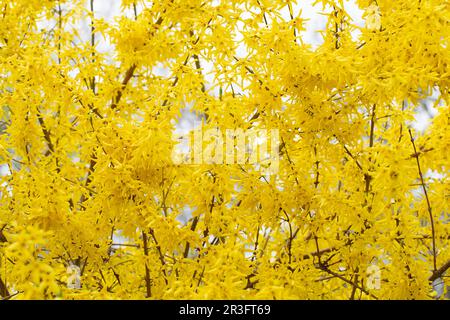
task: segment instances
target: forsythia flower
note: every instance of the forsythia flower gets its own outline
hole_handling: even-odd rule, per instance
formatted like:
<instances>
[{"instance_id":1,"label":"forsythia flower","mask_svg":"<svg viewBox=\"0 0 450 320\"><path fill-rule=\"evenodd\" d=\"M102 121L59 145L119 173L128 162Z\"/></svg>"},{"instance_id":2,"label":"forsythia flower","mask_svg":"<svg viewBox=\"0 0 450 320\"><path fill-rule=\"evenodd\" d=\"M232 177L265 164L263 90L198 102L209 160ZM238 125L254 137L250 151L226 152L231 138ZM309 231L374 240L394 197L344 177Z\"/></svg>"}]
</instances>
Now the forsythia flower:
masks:
<instances>
[{"instance_id":1,"label":"forsythia flower","mask_svg":"<svg viewBox=\"0 0 450 320\"><path fill-rule=\"evenodd\" d=\"M313 9L327 20L321 30L314 30L314 42L309 42L310 10L303 10L305 1L264 0L178 0L100 1L0 0L0 243L0 298L9 299L440 299L449 298L450 277L449 168L450 4L444 1L366 0L323 0L313 1ZM365 27L358 27L350 8L357 6L364 11ZM105 3L120 10L114 18L100 10Z\"/></svg>"}]
</instances>

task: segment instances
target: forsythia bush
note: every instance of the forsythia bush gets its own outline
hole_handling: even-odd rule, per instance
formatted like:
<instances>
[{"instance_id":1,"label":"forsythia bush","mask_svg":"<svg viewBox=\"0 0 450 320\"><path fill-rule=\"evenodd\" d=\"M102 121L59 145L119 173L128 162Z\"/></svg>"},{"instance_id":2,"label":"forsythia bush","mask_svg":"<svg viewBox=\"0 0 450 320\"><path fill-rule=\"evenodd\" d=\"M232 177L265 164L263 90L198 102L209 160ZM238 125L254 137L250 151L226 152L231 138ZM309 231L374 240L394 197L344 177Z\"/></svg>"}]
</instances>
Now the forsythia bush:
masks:
<instances>
[{"instance_id":1,"label":"forsythia bush","mask_svg":"<svg viewBox=\"0 0 450 320\"><path fill-rule=\"evenodd\" d=\"M363 13L364 26L356 25L346 10L348 1L316 0L314 6L328 18L321 45L313 47L303 40L308 18L292 0L199 0L121 1L121 15L110 21L100 17L94 9L100 0L81 1L49 0L2 0L0 19L0 295L5 299L403 299L445 298L450 284L449 163L450 3L436 0L354 0ZM176 163L171 156L180 143L173 135L185 109L202 118L202 129L279 129L278 171L265 175L256 164ZM412 126L418 110L433 93L437 113L423 133Z\"/></svg>"}]
</instances>

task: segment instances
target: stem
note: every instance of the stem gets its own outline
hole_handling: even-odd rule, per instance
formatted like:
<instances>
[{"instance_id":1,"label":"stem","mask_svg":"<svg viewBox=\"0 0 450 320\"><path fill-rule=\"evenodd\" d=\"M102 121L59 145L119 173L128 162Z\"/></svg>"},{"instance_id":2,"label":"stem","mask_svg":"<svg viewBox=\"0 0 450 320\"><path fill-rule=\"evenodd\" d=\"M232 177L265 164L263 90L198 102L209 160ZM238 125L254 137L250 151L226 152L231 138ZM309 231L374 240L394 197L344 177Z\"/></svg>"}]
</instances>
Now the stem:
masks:
<instances>
[{"instance_id":1,"label":"stem","mask_svg":"<svg viewBox=\"0 0 450 320\"><path fill-rule=\"evenodd\" d=\"M150 271L148 267L147 262L145 262L145 275L146 293L146 297L149 298L152 296L151 288L151 284ZM142 232L143 240L144 255L147 257L148 257L148 241L147 234L144 232Z\"/></svg>"},{"instance_id":2,"label":"stem","mask_svg":"<svg viewBox=\"0 0 450 320\"><path fill-rule=\"evenodd\" d=\"M293 232L291 222L289 216L284 209L280 208L283 212L284 213L286 218L286 223L287 221L289 229L288 248L288 262L290 266L292 262L292 243L294 238L293 236Z\"/></svg>"},{"instance_id":3,"label":"stem","mask_svg":"<svg viewBox=\"0 0 450 320\"><path fill-rule=\"evenodd\" d=\"M260 224L258 224L256 237L254 245L253 255L252 256L251 261L254 262L257 256L257 252L259 243Z\"/></svg>"},{"instance_id":4,"label":"stem","mask_svg":"<svg viewBox=\"0 0 450 320\"><path fill-rule=\"evenodd\" d=\"M290 16L291 21L295 20L294 19L293 11L292 6L289 0L288 4L288 8ZM297 33L295 25L293 28L294 39L294 43L296 43L297 37Z\"/></svg>"},{"instance_id":5,"label":"stem","mask_svg":"<svg viewBox=\"0 0 450 320\"><path fill-rule=\"evenodd\" d=\"M350 300L354 300L356 291L357 290L358 282L358 275L357 273L359 270L358 266L355 271L356 272L354 280L354 282L350 298Z\"/></svg>"},{"instance_id":6,"label":"stem","mask_svg":"<svg viewBox=\"0 0 450 320\"><path fill-rule=\"evenodd\" d=\"M94 0L90 0L90 8L92 17L91 18L91 47L92 53L91 51L92 61L90 62L95 63L95 36L94 17ZM93 75L91 79L91 89L94 93L95 95L95 89L96 85L95 80L95 75Z\"/></svg>"},{"instance_id":7,"label":"stem","mask_svg":"<svg viewBox=\"0 0 450 320\"><path fill-rule=\"evenodd\" d=\"M432 282L439 278L441 278L446 271L450 268L450 260L448 260L444 265L434 272L433 273L433 274L429 279L430 282Z\"/></svg>"},{"instance_id":8,"label":"stem","mask_svg":"<svg viewBox=\"0 0 450 320\"><path fill-rule=\"evenodd\" d=\"M62 28L62 10L60 1L58 1L58 11L57 9L58 17L58 27L59 31L57 47L58 53L58 64L61 64L61 44L62 36L61 38Z\"/></svg>"},{"instance_id":9,"label":"stem","mask_svg":"<svg viewBox=\"0 0 450 320\"><path fill-rule=\"evenodd\" d=\"M161 247L160 246L155 236L154 231L153 229L150 229L150 232L149 232L152 237L153 241L155 242L156 248L158 252L159 256L159 258L163 267L166 265L165 261L164 256L162 253ZM165 284L168 285L168 282L166 273L164 269L163 268L162 272L164 276Z\"/></svg>"},{"instance_id":10,"label":"stem","mask_svg":"<svg viewBox=\"0 0 450 320\"><path fill-rule=\"evenodd\" d=\"M8 297L10 294L7 288L6 284L2 279L0 275L0 296L4 298Z\"/></svg>"},{"instance_id":11,"label":"stem","mask_svg":"<svg viewBox=\"0 0 450 320\"><path fill-rule=\"evenodd\" d=\"M124 78L121 84L121 88L118 91L115 98L114 98L112 103L111 105L111 109L115 109L119 103L123 95L123 91L124 91L128 83L131 79L137 66L134 64L132 64L130 68L126 71Z\"/></svg>"},{"instance_id":12,"label":"stem","mask_svg":"<svg viewBox=\"0 0 450 320\"><path fill-rule=\"evenodd\" d=\"M133 8L135 20L137 20L137 14L138 16L137 11L137 7L136 2L133 2Z\"/></svg>"},{"instance_id":13,"label":"stem","mask_svg":"<svg viewBox=\"0 0 450 320\"><path fill-rule=\"evenodd\" d=\"M362 292L372 297L377 300L379 299L374 295L362 287L354 284L353 282L347 279L341 275L333 271L328 268L323 266L319 266L319 270L320 269L328 273L333 276L338 278L343 281L353 286L354 286Z\"/></svg>"},{"instance_id":14,"label":"stem","mask_svg":"<svg viewBox=\"0 0 450 320\"><path fill-rule=\"evenodd\" d=\"M419 175L424 195L425 195L429 217L431 225L432 247L433 255L433 270L435 274L437 270L437 261L436 242L435 231L434 220L431 206L426 186L424 180L423 175L420 164L419 157L415 144L415 141L412 134L411 129L408 129L412 146L413 144L414 153L413 157L416 158L416 161Z\"/></svg>"},{"instance_id":15,"label":"stem","mask_svg":"<svg viewBox=\"0 0 450 320\"><path fill-rule=\"evenodd\" d=\"M199 221L199 216L197 216L193 218L191 227L190 229L191 231L195 231L197 225ZM183 256L185 258L187 258L189 253L190 248L190 244L187 240Z\"/></svg>"}]
</instances>

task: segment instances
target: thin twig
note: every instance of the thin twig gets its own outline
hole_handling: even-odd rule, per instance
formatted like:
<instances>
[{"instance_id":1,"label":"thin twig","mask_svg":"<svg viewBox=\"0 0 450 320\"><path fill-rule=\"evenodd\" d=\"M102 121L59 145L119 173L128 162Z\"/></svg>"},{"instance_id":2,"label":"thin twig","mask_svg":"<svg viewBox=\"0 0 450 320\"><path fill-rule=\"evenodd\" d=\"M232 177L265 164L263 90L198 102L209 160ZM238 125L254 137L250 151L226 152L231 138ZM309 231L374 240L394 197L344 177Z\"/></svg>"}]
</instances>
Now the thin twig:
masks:
<instances>
[{"instance_id":1,"label":"thin twig","mask_svg":"<svg viewBox=\"0 0 450 320\"><path fill-rule=\"evenodd\" d=\"M426 186L424 181L423 174L421 168L419 159L419 155L416 148L415 141L412 134L411 129L408 129L410 137L411 142L413 146L414 152L414 158L416 158L416 161L419 175L424 195L425 195L431 226L432 245L433 255L433 272L435 273L437 270L437 262L436 241L435 230L433 214L432 213L432 209L429 198Z\"/></svg>"},{"instance_id":2,"label":"thin twig","mask_svg":"<svg viewBox=\"0 0 450 320\"><path fill-rule=\"evenodd\" d=\"M10 296L10 294L7 288L7 286L6 284L2 279L0 275L0 295L1 297L6 299L6 297Z\"/></svg>"},{"instance_id":3,"label":"thin twig","mask_svg":"<svg viewBox=\"0 0 450 320\"><path fill-rule=\"evenodd\" d=\"M149 298L152 296L151 288L151 284L150 271L147 264L147 260L145 263L145 275L146 293L146 297ZM147 234L144 232L142 232L143 241L144 253L145 256L148 257L148 241Z\"/></svg>"},{"instance_id":4,"label":"thin twig","mask_svg":"<svg viewBox=\"0 0 450 320\"><path fill-rule=\"evenodd\" d=\"M159 258L163 267L167 264L166 263L160 246L157 240L153 229L149 229L151 230L149 232L152 237L153 241L155 242L156 248L158 252L159 256ZM163 269L162 271L164 276L164 280L166 285L168 284L167 276L165 270Z\"/></svg>"},{"instance_id":5,"label":"thin twig","mask_svg":"<svg viewBox=\"0 0 450 320\"><path fill-rule=\"evenodd\" d=\"M362 287L358 285L355 285L352 281L347 279L341 275L337 273L322 265L318 267L319 269L324 271L328 273L351 285L354 286L362 292L372 297L377 300L379 299L374 295Z\"/></svg>"}]
</instances>

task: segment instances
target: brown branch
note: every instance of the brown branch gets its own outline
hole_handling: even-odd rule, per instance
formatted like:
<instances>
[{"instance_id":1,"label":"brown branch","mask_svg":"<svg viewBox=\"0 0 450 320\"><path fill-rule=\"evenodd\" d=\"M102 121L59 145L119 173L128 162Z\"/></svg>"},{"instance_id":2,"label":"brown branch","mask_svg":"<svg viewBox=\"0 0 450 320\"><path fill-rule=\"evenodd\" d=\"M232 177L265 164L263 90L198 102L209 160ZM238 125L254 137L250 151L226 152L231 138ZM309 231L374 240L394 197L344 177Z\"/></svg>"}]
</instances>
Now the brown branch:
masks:
<instances>
[{"instance_id":1,"label":"brown branch","mask_svg":"<svg viewBox=\"0 0 450 320\"><path fill-rule=\"evenodd\" d=\"M423 191L426 199L427 205L431 226L432 245L433 255L433 271L436 272L437 270L437 262L436 241L435 230L433 214L432 215L432 210L428 194L425 184L422 171L421 168L419 159L419 155L416 148L415 141L412 134L411 129L408 129L410 137L411 142L413 146L414 152L414 158L416 158L416 161L419 175Z\"/></svg>"},{"instance_id":2,"label":"brown branch","mask_svg":"<svg viewBox=\"0 0 450 320\"><path fill-rule=\"evenodd\" d=\"M335 38L335 49L339 49L340 47L340 40L339 31L340 33L339 27L337 22L338 12L334 6L333 7L334 12L335 20L336 18L334 25L335 23L335 30L334 34Z\"/></svg>"},{"instance_id":3,"label":"brown branch","mask_svg":"<svg viewBox=\"0 0 450 320\"><path fill-rule=\"evenodd\" d=\"M7 238L6 237L3 232L4 228L5 229L7 225L6 223L0 230L0 243L3 242L8 242Z\"/></svg>"},{"instance_id":4,"label":"brown branch","mask_svg":"<svg viewBox=\"0 0 450 320\"><path fill-rule=\"evenodd\" d=\"M312 252L309 254L304 254L302 258L305 259L310 259L311 257L315 257L315 256L319 257L324 254L329 253L336 250L335 248L328 248L317 251L317 250Z\"/></svg>"},{"instance_id":5,"label":"brown branch","mask_svg":"<svg viewBox=\"0 0 450 320\"><path fill-rule=\"evenodd\" d=\"M259 239L260 227L260 223L258 223L257 232L255 241L254 245L253 254L251 260L252 262L255 261L255 260L257 256L257 252L259 244Z\"/></svg>"},{"instance_id":6,"label":"brown branch","mask_svg":"<svg viewBox=\"0 0 450 320\"><path fill-rule=\"evenodd\" d=\"M49 150L50 151L47 151L46 155L47 157L50 153L54 153L54 146L51 140L50 133L50 132L46 127L43 119L41 115L38 115L37 117L42 130L43 134L48 146ZM39 109L38 112L40 113Z\"/></svg>"},{"instance_id":7,"label":"brown branch","mask_svg":"<svg viewBox=\"0 0 450 320\"><path fill-rule=\"evenodd\" d=\"M2 298L6 298L6 297L10 296L10 294L7 288L6 284L2 279L0 275L0 295Z\"/></svg>"},{"instance_id":8,"label":"brown branch","mask_svg":"<svg viewBox=\"0 0 450 320\"><path fill-rule=\"evenodd\" d=\"M146 297L149 298L152 296L151 288L151 284L150 271L148 267L147 262L145 262L145 275L146 293ZM143 240L144 254L147 258L148 256L148 241L147 234L144 232L142 232Z\"/></svg>"},{"instance_id":9,"label":"brown branch","mask_svg":"<svg viewBox=\"0 0 450 320\"><path fill-rule=\"evenodd\" d=\"M202 77L201 65L200 60L198 55L194 53L193 56L193 57L197 71ZM203 81L201 83L201 90L204 94L206 91L206 87ZM191 37L195 36L194 35L194 33L191 29L190 34ZM200 38L198 37L196 41L195 40L194 45L197 44ZM208 22L208 26L209 24L211 22Z\"/></svg>"},{"instance_id":10,"label":"brown branch","mask_svg":"<svg viewBox=\"0 0 450 320\"><path fill-rule=\"evenodd\" d=\"M365 187L364 193L366 198L364 202L364 207L368 206L368 212L370 213L372 209L371 205L368 204L368 198L371 188L372 175L369 173L364 173ZM374 104L372 109L370 123L369 145L369 148L373 148L374 144L374 133L376 117L375 116L376 105ZM370 155L368 161L372 164L372 158ZM363 221L367 230L369 228L366 226L367 220ZM370 167L368 171L371 169Z\"/></svg>"},{"instance_id":11,"label":"brown branch","mask_svg":"<svg viewBox=\"0 0 450 320\"><path fill-rule=\"evenodd\" d=\"M429 281L432 282L439 278L441 278L446 271L450 268L450 261L449 259L446 263L437 270L433 272L432 276L430 276Z\"/></svg>"},{"instance_id":12,"label":"brown branch","mask_svg":"<svg viewBox=\"0 0 450 320\"><path fill-rule=\"evenodd\" d=\"M193 218L191 227L190 229L191 231L195 231L197 225L199 221L199 216L197 216ZM187 258L189 253L190 248L190 244L187 240L183 256L185 258Z\"/></svg>"},{"instance_id":13,"label":"brown branch","mask_svg":"<svg viewBox=\"0 0 450 320\"><path fill-rule=\"evenodd\" d=\"M197 285L197 289L199 287L202 281L205 269L205 267L203 267L202 271L199 277ZM197 290L196 291L197 293Z\"/></svg>"},{"instance_id":14,"label":"brown branch","mask_svg":"<svg viewBox=\"0 0 450 320\"><path fill-rule=\"evenodd\" d=\"M360 268L356 267L354 280L353 285L352 291L350 297L349 301L350 300L354 300L355 298L356 291L358 286L358 276L357 271L358 273L359 269Z\"/></svg>"},{"instance_id":15,"label":"brown branch","mask_svg":"<svg viewBox=\"0 0 450 320\"><path fill-rule=\"evenodd\" d=\"M70 179L63 177L61 178L65 181L67 181L77 186L85 189L93 194L97 194L98 193L94 190L93 189L81 184L79 184L76 182Z\"/></svg>"},{"instance_id":16,"label":"brown branch","mask_svg":"<svg viewBox=\"0 0 450 320\"><path fill-rule=\"evenodd\" d=\"M268 29L269 27L268 22L267 20L265 11L259 0L257 0L257 4L258 4L263 14L263 19L265 24Z\"/></svg>"},{"instance_id":17,"label":"brown branch","mask_svg":"<svg viewBox=\"0 0 450 320\"><path fill-rule=\"evenodd\" d=\"M350 152L350 150L345 146L347 145L343 144L343 147L347 154L353 159L360 170L364 170L363 169L361 165L354 155Z\"/></svg>"},{"instance_id":18,"label":"brown branch","mask_svg":"<svg viewBox=\"0 0 450 320\"><path fill-rule=\"evenodd\" d=\"M193 55L197 70L201 73L201 68L200 61L198 55L194 54ZM191 56L192 55L188 54L185 59L182 65L183 67L187 66ZM176 86L180 78L176 75L171 85L172 88ZM162 104L163 107L166 106L170 99L166 98L165 99ZM203 82L202 81L202 92L206 92L206 88ZM199 35L196 40L193 43L194 47L199 41L200 39ZM206 25L209 25L212 20L211 18ZM191 32L191 37L193 34L191 30Z\"/></svg>"},{"instance_id":19,"label":"brown branch","mask_svg":"<svg viewBox=\"0 0 450 320\"><path fill-rule=\"evenodd\" d=\"M123 95L123 91L124 91L128 83L131 79L137 66L135 65L137 64L132 64L130 68L126 71L124 78L121 84L121 88L118 91L115 98L114 98L112 103L111 105L111 109L115 109L119 103Z\"/></svg>"},{"instance_id":20,"label":"brown branch","mask_svg":"<svg viewBox=\"0 0 450 320\"><path fill-rule=\"evenodd\" d=\"M288 262L290 266L292 262L292 243L294 239L293 236L293 231L291 223L289 216L286 211L282 208L279 209L285 214L286 220L284 220L288 223L289 231L289 236L287 244L288 250Z\"/></svg>"},{"instance_id":21,"label":"brown branch","mask_svg":"<svg viewBox=\"0 0 450 320\"><path fill-rule=\"evenodd\" d=\"M92 173L94 172L95 168L94 168L97 163L97 158L95 154L95 149L91 154L89 166L85 183L85 188L89 190L90 189L88 186L92 180ZM86 199L86 197L83 193L80 200L80 204L82 205Z\"/></svg>"},{"instance_id":22,"label":"brown branch","mask_svg":"<svg viewBox=\"0 0 450 320\"><path fill-rule=\"evenodd\" d=\"M372 297L377 300L379 299L374 295L362 287L354 283L350 280L347 279L341 275L337 273L322 265L317 267L319 268L319 269L328 273L333 276L338 278L343 281L353 286L354 286L362 292Z\"/></svg>"},{"instance_id":23,"label":"brown branch","mask_svg":"<svg viewBox=\"0 0 450 320\"><path fill-rule=\"evenodd\" d=\"M376 121L375 115L376 105L373 105L371 118L370 123L370 137L369 146L372 147L373 147L374 143L374 137L375 119Z\"/></svg>"},{"instance_id":24,"label":"brown branch","mask_svg":"<svg viewBox=\"0 0 450 320\"><path fill-rule=\"evenodd\" d=\"M19 294L23 293L23 291L17 291L19 292L15 292L14 294L7 295L9 296L3 297L2 301L3 300L9 300L15 296Z\"/></svg>"},{"instance_id":25,"label":"brown branch","mask_svg":"<svg viewBox=\"0 0 450 320\"><path fill-rule=\"evenodd\" d=\"M0 296L6 299L10 294L7 288L6 282L5 284L2 279L0 275ZM6 226L6 223L0 230L0 243L3 242L7 242L7 240L4 234L3 235L3 230Z\"/></svg>"},{"instance_id":26,"label":"brown branch","mask_svg":"<svg viewBox=\"0 0 450 320\"><path fill-rule=\"evenodd\" d=\"M158 252L159 256L159 258L163 267L166 265L165 258L164 260L164 256L162 253L161 248L155 236L153 228L152 230L151 228L149 232L152 237L153 241L155 242L156 248ZM166 285L168 284L167 276L165 270L163 269L162 271L164 276L164 280Z\"/></svg>"},{"instance_id":27,"label":"brown branch","mask_svg":"<svg viewBox=\"0 0 450 320\"><path fill-rule=\"evenodd\" d=\"M290 165L291 171L293 172L296 184L299 186L300 186L299 181L297 175L297 173L294 168L295 168L295 166L289 155L289 153L287 149L286 144L283 137L281 137L282 144L280 145L279 150L280 155L282 155L282 150L284 150L286 155L286 157Z\"/></svg>"},{"instance_id":28,"label":"brown branch","mask_svg":"<svg viewBox=\"0 0 450 320\"><path fill-rule=\"evenodd\" d=\"M94 0L90 0L90 11L92 16L91 19L91 49L92 51L91 53L92 61L90 62L95 63L95 36L94 17ZM93 93L95 94L96 88L95 75L93 75L90 81L91 81L90 86Z\"/></svg>"},{"instance_id":29,"label":"brown branch","mask_svg":"<svg viewBox=\"0 0 450 320\"><path fill-rule=\"evenodd\" d=\"M75 102L78 102L82 107L86 109L86 105L79 96L76 95L73 88L69 87L66 87L68 91L74 95ZM92 103L88 103L87 106L88 107L90 111L97 115L97 116L101 119L105 118L100 114L98 110ZM59 74L63 80L62 84L66 85L66 76L60 72Z\"/></svg>"},{"instance_id":30,"label":"brown branch","mask_svg":"<svg viewBox=\"0 0 450 320\"><path fill-rule=\"evenodd\" d=\"M288 4L288 8L290 16L291 21L295 20L294 19L293 11L292 6L289 0ZM297 43L296 38L297 40L297 31L294 23L293 27L294 41L294 43Z\"/></svg>"},{"instance_id":31,"label":"brown branch","mask_svg":"<svg viewBox=\"0 0 450 320\"><path fill-rule=\"evenodd\" d=\"M136 64L132 64L128 69L125 74L123 81L122 79L121 87L118 91L115 98L113 100L111 105L111 109L115 109L119 103L123 95L123 91L124 91L127 85L133 76L137 66ZM164 19L161 15L157 20L154 25L156 27L161 25ZM151 34L153 35L154 30ZM165 13L165 10L162 12Z\"/></svg>"}]
</instances>

